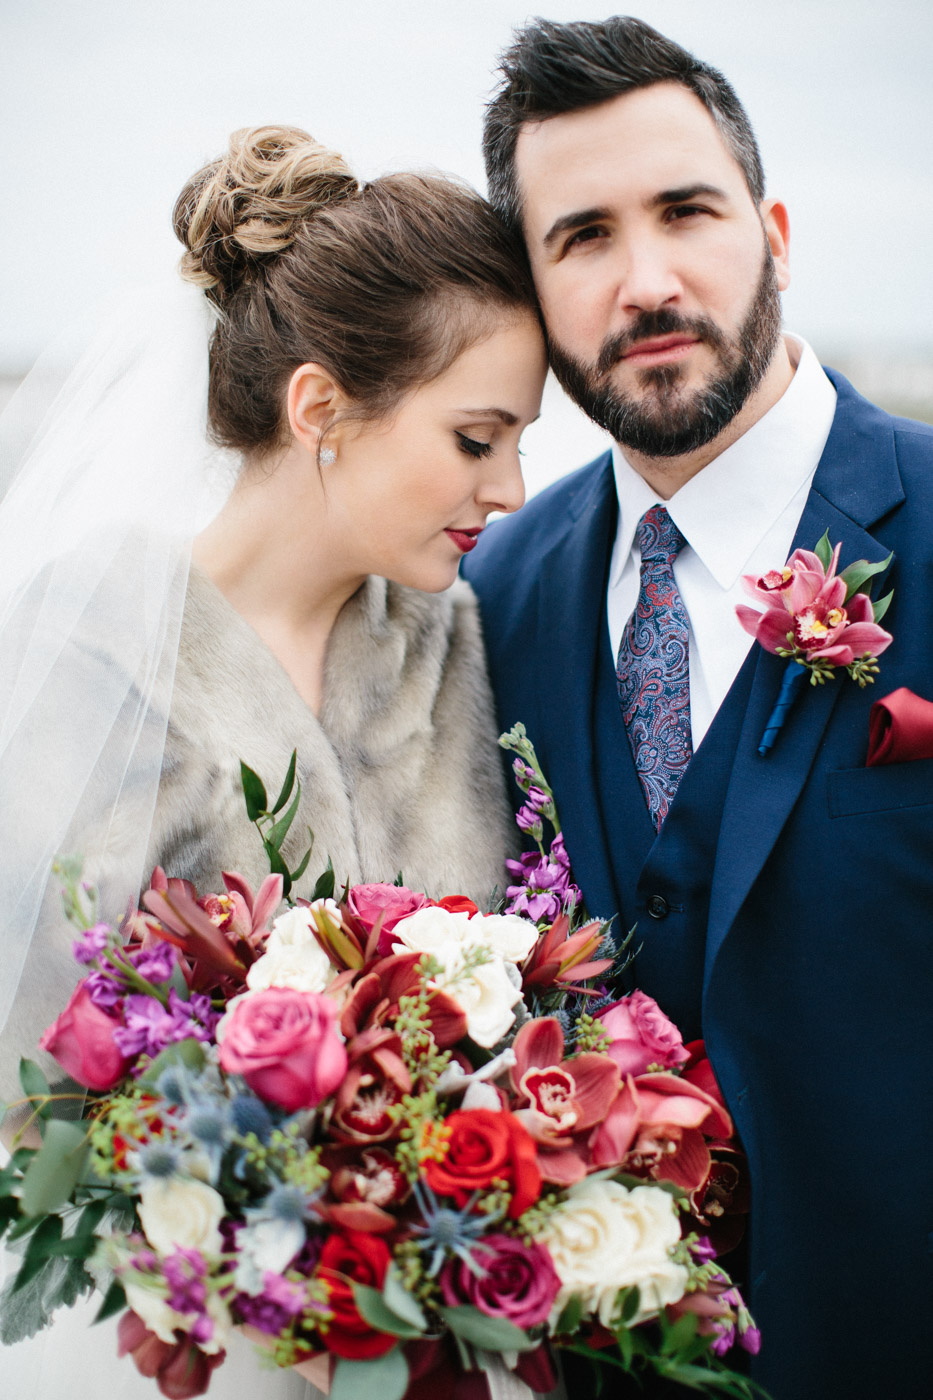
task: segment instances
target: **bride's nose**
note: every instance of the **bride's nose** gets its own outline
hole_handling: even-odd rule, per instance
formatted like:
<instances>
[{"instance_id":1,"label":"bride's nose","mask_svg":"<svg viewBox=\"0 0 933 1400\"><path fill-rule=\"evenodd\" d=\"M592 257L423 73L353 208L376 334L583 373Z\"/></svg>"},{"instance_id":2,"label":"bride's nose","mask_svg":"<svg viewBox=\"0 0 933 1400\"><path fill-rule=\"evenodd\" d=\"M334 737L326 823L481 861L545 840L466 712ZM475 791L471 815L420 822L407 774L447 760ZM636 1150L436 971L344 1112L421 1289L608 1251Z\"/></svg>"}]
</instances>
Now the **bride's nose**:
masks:
<instances>
[{"instance_id":1,"label":"bride's nose","mask_svg":"<svg viewBox=\"0 0 933 1400\"><path fill-rule=\"evenodd\" d=\"M516 448L510 451L504 451L487 461L486 470L477 490L476 501L488 512L512 513L523 505L525 498L525 488L521 470L520 457Z\"/></svg>"}]
</instances>

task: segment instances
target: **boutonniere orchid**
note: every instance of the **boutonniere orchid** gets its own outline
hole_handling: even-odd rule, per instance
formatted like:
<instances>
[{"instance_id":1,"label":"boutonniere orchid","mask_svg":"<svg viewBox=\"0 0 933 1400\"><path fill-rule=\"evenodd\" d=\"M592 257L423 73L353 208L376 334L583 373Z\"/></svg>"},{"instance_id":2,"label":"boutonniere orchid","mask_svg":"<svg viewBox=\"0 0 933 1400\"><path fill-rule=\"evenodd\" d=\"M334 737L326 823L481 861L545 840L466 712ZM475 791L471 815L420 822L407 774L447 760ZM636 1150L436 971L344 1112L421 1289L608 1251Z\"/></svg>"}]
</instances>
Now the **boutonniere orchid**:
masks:
<instances>
[{"instance_id":1,"label":"boutonniere orchid","mask_svg":"<svg viewBox=\"0 0 933 1400\"><path fill-rule=\"evenodd\" d=\"M758 577L747 575L743 580L752 597L766 608L764 613L742 604L735 608L740 623L765 649L789 661L776 704L758 749L762 757L770 751L808 672L812 686L832 680L841 668L861 687L871 684L879 670L877 659L894 638L879 625L894 595L890 592L875 603L870 598L870 581L888 567L892 556L875 564L859 559L837 574L841 543L832 548L827 531L813 551L796 549L785 566Z\"/></svg>"}]
</instances>

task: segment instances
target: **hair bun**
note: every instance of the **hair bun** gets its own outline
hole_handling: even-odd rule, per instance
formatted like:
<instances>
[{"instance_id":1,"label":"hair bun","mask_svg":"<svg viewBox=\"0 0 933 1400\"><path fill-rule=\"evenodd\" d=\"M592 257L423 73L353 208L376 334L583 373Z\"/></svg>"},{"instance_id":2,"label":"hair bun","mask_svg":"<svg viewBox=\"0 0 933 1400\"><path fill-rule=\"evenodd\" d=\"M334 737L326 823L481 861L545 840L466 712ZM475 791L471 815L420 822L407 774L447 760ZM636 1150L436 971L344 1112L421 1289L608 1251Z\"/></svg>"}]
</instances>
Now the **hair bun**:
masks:
<instances>
[{"instance_id":1,"label":"hair bun","mask_svg":"<svg viewBox=\"0 0 933 1400\"><path fill-rule=\"evenodd\" d=\"M342 157L317 142L301 129L281 125L242 129L232 134L227 154L203 167L187 182L176 203L173 219L176 234L187 250L180 264L184 278L206 289L214 289L215 300L224 300L262 259L281 252L293 242L299 225L318 210L358 191L358 183Z\"/></svg>"}]
</instances>

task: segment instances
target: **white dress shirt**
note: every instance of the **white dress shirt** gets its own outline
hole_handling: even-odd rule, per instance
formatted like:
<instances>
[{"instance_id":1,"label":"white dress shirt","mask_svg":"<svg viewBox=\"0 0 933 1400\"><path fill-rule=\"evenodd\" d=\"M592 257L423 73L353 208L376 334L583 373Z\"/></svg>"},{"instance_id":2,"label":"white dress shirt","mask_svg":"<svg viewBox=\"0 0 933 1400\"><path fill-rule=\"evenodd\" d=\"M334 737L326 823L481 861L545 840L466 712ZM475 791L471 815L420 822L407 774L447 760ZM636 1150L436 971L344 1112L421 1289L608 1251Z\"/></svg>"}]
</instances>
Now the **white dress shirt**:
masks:
<instances>
[{"instance_id":1,"label":"white dress shirt","mask_svg":"<svg viewBox=\"0 0 933 1400\"><path fill-rule=\"evenodd\" d=\"M663 503L687 542L674 563L674 576L689 618L690 703L693 747L696 751L754 641L738 622L734 604L749 601L742 580L744 574L758 575L785 564L835 414L836 392L807 343L790 335L784 337L795 372L788 389L773 407L744 434L664 502L627 461L618 443L612 446L613 465L619 504L619 523L611 559L607 600L608 622L613 656L617 656L624 627L636 604L640 578L640 554L634 539L638 521L651 506Z\"/></svg>"}]
</instances>

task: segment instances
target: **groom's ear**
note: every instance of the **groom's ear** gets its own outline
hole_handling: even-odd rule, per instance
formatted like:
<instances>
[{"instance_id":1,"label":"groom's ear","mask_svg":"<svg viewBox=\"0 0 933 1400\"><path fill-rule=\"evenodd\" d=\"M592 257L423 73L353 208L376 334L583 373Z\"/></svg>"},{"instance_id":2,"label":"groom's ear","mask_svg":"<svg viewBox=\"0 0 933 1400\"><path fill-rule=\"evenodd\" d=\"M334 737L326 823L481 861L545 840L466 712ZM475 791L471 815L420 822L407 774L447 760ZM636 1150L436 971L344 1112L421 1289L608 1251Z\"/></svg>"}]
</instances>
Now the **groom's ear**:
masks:
<instances>
[{"instance_id":1,"label":"groom's ear","mask_svg":"<svg viewBox=\"0 0 933 1400\"><path fill-rule=\"evenodd\" d=\"M289 426L294 438L316 458L322 433L332 422L339 409L345 406L345 396L326 368L315 362L308 362L294 371L288 385L286 403Z\"/></svg>"},{"instance_id":2,"label":"groom's ear","mask_svg":"<svg viewBox=\"0 0 933 1400\"><path fill-rule=\"evenodd\" d=\"M762 201L759 207L761 219L773 258L779 290L785 291L790 284L789 250L790 233L788 212L785 205L777 199L767 199Z\"/></svg>"}]
</instances>

